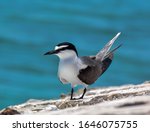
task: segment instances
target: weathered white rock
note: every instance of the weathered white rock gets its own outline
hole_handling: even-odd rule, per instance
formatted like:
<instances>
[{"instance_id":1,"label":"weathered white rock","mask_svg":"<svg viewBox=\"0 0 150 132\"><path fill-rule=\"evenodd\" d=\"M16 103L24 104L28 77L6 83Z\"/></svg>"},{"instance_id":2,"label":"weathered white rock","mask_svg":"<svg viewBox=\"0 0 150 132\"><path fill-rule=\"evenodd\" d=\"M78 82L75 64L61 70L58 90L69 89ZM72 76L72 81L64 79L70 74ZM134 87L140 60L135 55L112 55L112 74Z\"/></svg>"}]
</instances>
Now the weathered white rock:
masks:
<instances>
[{"instance_id":1,"label":"weathered white rock","mask_svg":"<svg viewBox=\"0 0 150 132\"><path fill-rule=\"evenodd\" d=\"M0 113L3 114L52 114L56 114L60 115L65 114L150 114L150 82L145 82L145 83L137 85L128 85L112 87L104 88L97 88L88 90L84 99L82 100L70 100L70 96L63 96L63 99L53 100L35 100L33 99L28 101L23 104L8 107L8 108L1 111ZM77 97L80 92L80 91L76 94Z\"/></svg>"}]
</instances>

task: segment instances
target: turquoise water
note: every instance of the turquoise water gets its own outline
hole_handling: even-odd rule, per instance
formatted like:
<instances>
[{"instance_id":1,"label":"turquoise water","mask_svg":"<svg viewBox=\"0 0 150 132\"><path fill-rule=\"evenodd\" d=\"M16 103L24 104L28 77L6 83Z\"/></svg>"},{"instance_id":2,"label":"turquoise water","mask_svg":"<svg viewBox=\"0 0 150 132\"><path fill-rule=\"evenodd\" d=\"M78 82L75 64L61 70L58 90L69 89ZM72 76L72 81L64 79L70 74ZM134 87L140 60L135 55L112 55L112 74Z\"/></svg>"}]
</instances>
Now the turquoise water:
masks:
<instances>
[{"instance_id":1,"label":"turquoise water","mask_svg":"<svg viewBox=\"0 0 150 132\"><path fill-rule=\"evenodd\" d=\"M79 1L59 0L52 1L44 0L0 0L0 109L10 105L21 103L31 98L38 99L47 99L58 98L62 92L68 94L71 90L69 85L62 85L56 76L57 74L58 58L54 56L43 56L44 53L49 50L54 48L57 43L67 41L74 43L79 51L79 55L91 55L96 53L117 33L121 31L122 33L118 40L116 41L115 45L120 44L124 45L116 52L114 60L108 71L94 84L89 87L116 85L135 83L134 84L140 83L146 80L150 80L150 5L150 1L146 0L112 0L108 1L104 0L77 0Z\"/></svg>"}]
</instances>

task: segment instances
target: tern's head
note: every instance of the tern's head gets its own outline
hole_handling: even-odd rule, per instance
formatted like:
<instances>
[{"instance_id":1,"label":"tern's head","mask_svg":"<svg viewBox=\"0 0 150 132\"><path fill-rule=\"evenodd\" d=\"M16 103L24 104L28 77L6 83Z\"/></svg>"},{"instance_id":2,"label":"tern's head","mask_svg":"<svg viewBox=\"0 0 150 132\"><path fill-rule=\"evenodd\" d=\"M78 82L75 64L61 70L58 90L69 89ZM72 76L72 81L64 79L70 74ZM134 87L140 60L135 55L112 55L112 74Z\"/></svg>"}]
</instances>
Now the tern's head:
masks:
<instances>
[{"instance_id":1,"label":"tern's head","mask_svg":"<svg viewBox=\"0 0 150 132\"><path fill-rule=\"evenodd\" d=\"M50 55L54 54L58 56L58 57L63 59L67 58L74 57L78 56L78 54L75 46L72 44L68 42L62 42L64 43L59 43L59 44L55 46L55 49L44 54L45 55Z\"/></svg>"}]
</instances>

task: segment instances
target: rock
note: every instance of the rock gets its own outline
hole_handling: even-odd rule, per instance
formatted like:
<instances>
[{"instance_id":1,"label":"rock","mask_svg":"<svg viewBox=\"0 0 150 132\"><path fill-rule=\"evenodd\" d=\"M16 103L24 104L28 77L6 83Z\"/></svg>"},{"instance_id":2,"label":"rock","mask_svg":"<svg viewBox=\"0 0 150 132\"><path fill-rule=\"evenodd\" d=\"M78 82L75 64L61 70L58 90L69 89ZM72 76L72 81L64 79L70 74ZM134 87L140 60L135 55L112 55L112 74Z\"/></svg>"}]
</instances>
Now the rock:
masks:
<instances>
[{"instance_id":1,"label":"rock","mask_svg":"<svg viewBox=\"0 0 150 132\"><path fill-rule=\"evenodd\" d=\"M65 114L150 114L150 81L147 81L142 84L136 85L129 85L117 86L113 87L101 88L89 89L86 94L83 100L70 100L70 95L66 95L62 94L61 99L53 100L36 100L32 99L24 103L19 105L11 106L5 109L0 111L0 114L56 114L60 115ZM79 92L74 95L79 96L80 90L79 91Z\"/></svg>"},{"instance_id":2,"label":"rock","mask_svg":"<svg viewBox=\"0 0 150 132\"><path fill-rule=\"evenodd\" d=\"M20 114L18 111L10 108L7 108L3 110L0 114L1 115L13 115Z\"/></svg>"},{"instance_id":3,"label":"rock","mask_svg":"<svg viewBox=\"0 0 150 132\"><path fill-rule=\"evenodd\" d=\"M57 111L54 111L48 114L61 115L63 114L68 115L76 115L80 114L84 115L88 115L104 114L110 115L111 114L141 114L150 114L150 96L138 96L136 97L131 97L117 100L109 101L104 101L104 102L93 105L87 106L75 107L61 110ZM37 113L40 114L47 114L45 113Z\"/></svg>"}]
</instances>

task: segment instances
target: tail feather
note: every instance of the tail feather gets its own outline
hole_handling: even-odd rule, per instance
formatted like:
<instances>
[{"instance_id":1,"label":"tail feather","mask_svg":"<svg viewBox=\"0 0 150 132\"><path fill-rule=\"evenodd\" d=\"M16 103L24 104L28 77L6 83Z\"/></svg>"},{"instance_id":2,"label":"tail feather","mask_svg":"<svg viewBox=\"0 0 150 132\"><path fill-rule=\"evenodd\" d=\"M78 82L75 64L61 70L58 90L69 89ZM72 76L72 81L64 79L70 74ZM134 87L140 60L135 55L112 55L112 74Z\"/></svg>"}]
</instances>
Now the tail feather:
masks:
<instances>
[{"instance_id":1,"label":"tail feather","mask_svg":"<svg viewBox=\"0 0 150 132\"><path fill-rule=\"evenodd\" d=\"M121 33L120 31L113 39L108 42L100 52L96 55L96 59L102 61L103 61L108 52L117 38L118 38Z\"/></svg>"},{"instance_id":2,"label":"tail feather","mask_svg":"<svg viewBox=\"0 0 150 132\"><path fill-rule=\"evenodd\" d=\"M114 51L115 51L123 45L121 44L115 48L109 52L108 52L104 58L105 60L111 53L112 55Z\"/></svg>"},{"instance_id":3,"label":"tail feather","mask_svg":"<svg viewBox=\"0 0 150 132\"><path fill-rule=\"evenodd\" d=\"M102 74L106 71L111 64L113 59L114 54L113 56L114 51L121 47L123 45L120 45L118 46L109 52L104 58L102 62Z\"/></svg>"}]
</instances>

